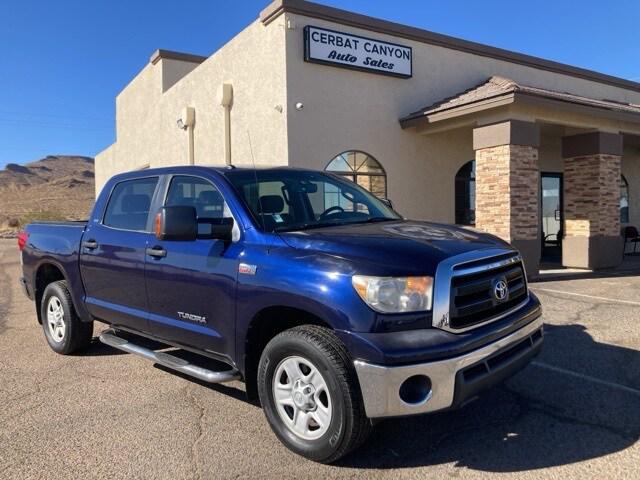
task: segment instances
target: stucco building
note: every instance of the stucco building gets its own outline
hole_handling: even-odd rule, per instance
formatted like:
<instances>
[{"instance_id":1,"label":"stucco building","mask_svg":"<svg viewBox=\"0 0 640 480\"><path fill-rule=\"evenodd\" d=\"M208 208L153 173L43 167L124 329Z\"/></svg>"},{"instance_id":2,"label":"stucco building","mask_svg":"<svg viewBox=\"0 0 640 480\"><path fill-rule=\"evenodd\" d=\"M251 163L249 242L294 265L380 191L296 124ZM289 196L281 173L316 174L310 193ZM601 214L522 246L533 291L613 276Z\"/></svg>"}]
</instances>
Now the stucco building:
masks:
<instances>
[{"instance_id":1,"label":"stucco building","mask_svg":"<svg viewBox=\"0 0 640 480\"><path fill-rule=\"evenodd\" d=\"M96 186L98 190L111 175L128 170L187 163L250 165L284 165L337 171L391 201L405 217L471 225L512 241L525 255L529 273L535 273L543 255L573 267L600 268L619 264L622 255L621 224L640 224L640 84L600 73L495 48L299 0L276 0L261 12L256 20L209 58L160 50L116 98L116 141L96 158Z\"/></svg>"}]
</instances>

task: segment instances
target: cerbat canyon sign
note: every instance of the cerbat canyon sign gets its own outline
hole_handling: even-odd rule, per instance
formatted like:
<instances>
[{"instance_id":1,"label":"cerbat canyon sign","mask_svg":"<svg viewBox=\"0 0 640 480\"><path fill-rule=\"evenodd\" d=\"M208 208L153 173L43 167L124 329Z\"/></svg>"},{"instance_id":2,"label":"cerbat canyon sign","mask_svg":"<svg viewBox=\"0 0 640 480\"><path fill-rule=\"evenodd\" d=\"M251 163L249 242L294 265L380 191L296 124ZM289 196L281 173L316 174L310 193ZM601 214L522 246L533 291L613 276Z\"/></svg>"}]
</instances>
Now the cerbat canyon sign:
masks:
<instances>
[{"instance_id":1,"label":"cerbat canyon sign","mask_svg":"<svg viewBox=\"0 0 640 480\"><path fill-rule=\"evenodd\" d=\"M306 26L304 30L305 52L305 61L375 72L407 78L412 76L412 51L410 47L320 28L312 26Z\"/></svg>"}]
</instances>

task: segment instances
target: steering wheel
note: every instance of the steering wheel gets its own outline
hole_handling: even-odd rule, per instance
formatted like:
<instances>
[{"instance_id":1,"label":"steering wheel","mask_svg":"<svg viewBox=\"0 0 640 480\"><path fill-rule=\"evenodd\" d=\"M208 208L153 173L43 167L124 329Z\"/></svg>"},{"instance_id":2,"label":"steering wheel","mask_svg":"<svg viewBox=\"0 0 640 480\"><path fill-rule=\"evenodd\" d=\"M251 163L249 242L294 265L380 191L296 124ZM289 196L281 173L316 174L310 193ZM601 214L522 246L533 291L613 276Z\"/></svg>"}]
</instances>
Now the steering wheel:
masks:
<instances>
[{"instance_id":1,"label":"steering wheel","mask_svg":"<svg viewBox=\"0 0 640 480\"><path fill-rule=\"evenodd\" d=\"M334 212L344 213L345 210L341 207L336 205L331 207L327 209L319 216L319 220L323 220Z\"/></svg>"}]
</instances>

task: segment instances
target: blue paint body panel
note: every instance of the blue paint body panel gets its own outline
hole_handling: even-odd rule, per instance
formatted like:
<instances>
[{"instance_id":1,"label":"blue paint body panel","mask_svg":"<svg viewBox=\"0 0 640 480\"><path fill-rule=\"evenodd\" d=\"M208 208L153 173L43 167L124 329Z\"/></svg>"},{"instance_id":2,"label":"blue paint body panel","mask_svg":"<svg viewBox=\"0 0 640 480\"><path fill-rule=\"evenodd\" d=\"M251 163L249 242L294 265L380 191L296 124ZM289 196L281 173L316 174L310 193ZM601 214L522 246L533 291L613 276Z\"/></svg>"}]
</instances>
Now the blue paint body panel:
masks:
<instances>
[{"instance_id":1,"label":"blue paint body panel","mask_svg":"<svg viewBox=\"0 0 640 480\"><path fill-rule=\"evenodd\" d=\"M429 313L395 315L413 326L405 331L377 333L376 326L385 316L375 312L362 301L350 283L353 274L388 276L434 275L438 264L451 256L470 251L499 247L510 248L506 243L492 236L452 226L402 220L388 222L329 227L315 230L283 233L264 233L237 194L223 169L190 166L162 168L121 174L107 182L87 223L34 223L27 226L28 242L23 252L24 276L28 289L37 299L37 274L43 264L55 265L68 281L77 312L86 322L94 318L224 358L244 372L245 344L250 325L260 312L272 307L296 308L314 315L333 328L344 341L354 358L382 364L403 364L450 356L488 343L508 333L540 313L539 303L533 294L523 311L489 325L458 335L431 328ZM118 230L104 225L102 220L109 197L115 185L124 180L154 176L160 179L150 209L155 213L162 205L172 175L197 176L213 183L223 196L238 226L239 236L234 242L199 239L191 242L159 241L151 231L151 221L145 231ZM168 254L158 259L145 253L148 247L163 247ZM240 263L256 266L254 274L239 273ZM99 244L94 250L82 246L89 239ZM187 313L201 320L183 319L178 312ZM439 232L436 236L419 234L426 229Z\"/></svg>"}]
</instances>

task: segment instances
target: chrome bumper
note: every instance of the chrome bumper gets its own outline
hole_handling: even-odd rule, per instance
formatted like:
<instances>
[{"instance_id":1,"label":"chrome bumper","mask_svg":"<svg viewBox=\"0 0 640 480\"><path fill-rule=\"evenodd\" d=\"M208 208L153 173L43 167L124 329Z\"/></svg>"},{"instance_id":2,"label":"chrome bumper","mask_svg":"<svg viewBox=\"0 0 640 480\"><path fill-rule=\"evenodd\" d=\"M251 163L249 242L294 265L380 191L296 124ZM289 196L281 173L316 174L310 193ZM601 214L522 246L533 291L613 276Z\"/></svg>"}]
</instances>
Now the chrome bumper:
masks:
<instances>
[{"instance_id":1,"label":"chrome bumper","mask_svg":"<svg viewBox=\"0 0 640 480\"><path fill-rule=\"evenodd\" d=\"M460 380L460 373L468 367L485 364L487 371L482 379L483 385L491 384L492 379L498 381L508 375L509 367L516 367L523 362L528 362L530 358L538 352L541 344L542 317L539 317L526 326L495 342L482 348L460 356L444 360L414 365L391 367L376 365L357 360L354 363L362 392L366 413L369 418L376 418L408 415L439 411L463 402L464 398L456 398L456 382ZM431 391L418 403L408 403L400 398L399 390L405 380L416 375L428 376L431 382ZM490 357L496 357L516 346L519 347L516 352L494 368L489 368Z\"/></svg>"}]
</instances>

